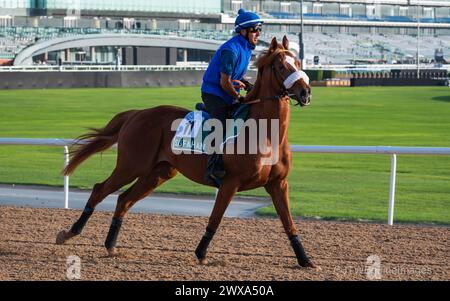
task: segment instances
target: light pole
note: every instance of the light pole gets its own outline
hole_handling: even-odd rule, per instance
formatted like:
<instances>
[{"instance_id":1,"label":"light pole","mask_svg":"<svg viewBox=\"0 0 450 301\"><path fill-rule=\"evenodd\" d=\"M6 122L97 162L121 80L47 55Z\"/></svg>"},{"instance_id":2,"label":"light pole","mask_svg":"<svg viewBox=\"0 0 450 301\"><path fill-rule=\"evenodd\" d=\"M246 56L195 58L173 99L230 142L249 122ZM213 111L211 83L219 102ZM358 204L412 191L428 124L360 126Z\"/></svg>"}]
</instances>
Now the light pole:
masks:
<instances>
[{"instance_id":1,"label":"light pole","mask_svg":"<svg viewBox=\"0 0 450 301\"><path fill-rule=\"evenodd\" d=\"M420 42L419 44L420 32L420 5L417 5L417 51L416 55L417 69L417 79L420 79L420 67L419 54L419 50Z\"/></svg>"},{"instance_id":2,"label":"light pole","mask_svg":"<svg viewBox=\"0 0 450 301\"><path fill-rule=\"evenodd\" d=\"M301 28L301 29L299 33L299 58L301 62L301 66L303 70L306 66L305 67L304 53L303 34L304 29L303 24L303 0L301 0L300 3L300 18L301 24L300 22Z\"/></svg>"}]
</instances>

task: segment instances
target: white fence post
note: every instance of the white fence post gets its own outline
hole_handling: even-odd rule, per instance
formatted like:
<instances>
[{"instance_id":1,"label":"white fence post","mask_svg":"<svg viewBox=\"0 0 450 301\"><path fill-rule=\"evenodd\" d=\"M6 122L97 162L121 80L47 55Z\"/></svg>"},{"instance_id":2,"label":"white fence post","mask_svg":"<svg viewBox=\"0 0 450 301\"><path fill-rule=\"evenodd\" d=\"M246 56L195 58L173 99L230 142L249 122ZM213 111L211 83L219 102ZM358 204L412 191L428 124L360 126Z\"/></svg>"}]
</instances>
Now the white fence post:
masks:
<instances>
[{"instance_id":1,"label":"white fence post","mask_svg":"<svg viewBox=\"0 0 450 301\"><path fill-rule=\"evenodd\" d=\"M395 192L396 172L396 155L395 153L391 155L391 166L390 185L389 198L388 219L388 224L392 226L393 224L394 210Z\"/></svg>"},{"instance_id":2,"label":"white fence post","mask_svg":"<svg viewBox=\"0 0 450 301\"><path fill-rule=\"evenodd\" d=\"M65 175L67 176L64 176L64 208L67 209L69 208L68 201L69 203L69 176ZM65 162L64 166L65 168L68 166L69 162L69 153L68 146L64 146L64 154Z\"/></svg>"}]
</instances>

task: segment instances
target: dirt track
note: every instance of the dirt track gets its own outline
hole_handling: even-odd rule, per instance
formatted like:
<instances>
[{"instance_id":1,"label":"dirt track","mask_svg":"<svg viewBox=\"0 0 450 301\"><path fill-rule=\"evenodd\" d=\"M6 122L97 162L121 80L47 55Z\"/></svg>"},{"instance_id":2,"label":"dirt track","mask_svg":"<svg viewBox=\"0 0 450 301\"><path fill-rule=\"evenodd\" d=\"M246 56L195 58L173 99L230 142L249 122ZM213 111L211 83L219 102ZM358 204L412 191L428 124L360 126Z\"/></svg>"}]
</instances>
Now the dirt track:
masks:
<instances>
[{"instance_id":1,"label":"dirt track","mask_svg":"<svg viewBox=\"0 0 450 301\"><path fill-rule=\"evenodd\" d=\"M203 233L208 219L201 217L167 216L143 214L129 214L125 220L118 241L120 256L116 258L107 257L103 244L112 216L112 212L96 212L81 235L61 246L54 244L57 231L70 226L78 217L81 211L56 209L41 209L10 207L0 207L0 280L66 280L67 256L76 255L81 258L81 280L328 280L366 280L366 258L371 255L378 255L381 261L381 276L383 280L393 279L406 280L450 280L450 227L410 226L401 225L392 227L378 224L346 223L296 220L306 250L317 265L321 267L320 271L298 268L292 251L278 219L224 219L209 249L208 257L211 262L207 267L198 265L193 252Z\"/></svg>"}]
</instances>

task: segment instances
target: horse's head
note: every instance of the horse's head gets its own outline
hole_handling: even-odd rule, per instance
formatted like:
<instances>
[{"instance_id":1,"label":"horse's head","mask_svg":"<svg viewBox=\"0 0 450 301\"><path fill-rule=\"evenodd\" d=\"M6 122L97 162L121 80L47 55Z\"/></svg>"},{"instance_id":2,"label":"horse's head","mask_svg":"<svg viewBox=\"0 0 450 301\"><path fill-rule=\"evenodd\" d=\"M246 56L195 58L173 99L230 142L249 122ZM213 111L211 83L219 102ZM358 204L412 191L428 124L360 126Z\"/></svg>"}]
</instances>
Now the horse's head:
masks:
<instances>
[{"instance_id":1,"label":"horse's head","mask_svg":"<svg viewBox=\"0 0 450 301\"><path fill-rule=\"evenodd\" d=\"M257 60L256 65L258 68L258 75L263 77L274 86L274 89L278 91L278 96L288 96L296 100L300 106L309 105L311 100L311 89L309 83L309 78L306 73L301 70L301 63L289 49L288 45L289 43L287 38L285 35L281 44L278 43L275 37L272 40L268 50L263 53ZM266 77L269 72L270 76Z\"/></svg>"}]
</instances>

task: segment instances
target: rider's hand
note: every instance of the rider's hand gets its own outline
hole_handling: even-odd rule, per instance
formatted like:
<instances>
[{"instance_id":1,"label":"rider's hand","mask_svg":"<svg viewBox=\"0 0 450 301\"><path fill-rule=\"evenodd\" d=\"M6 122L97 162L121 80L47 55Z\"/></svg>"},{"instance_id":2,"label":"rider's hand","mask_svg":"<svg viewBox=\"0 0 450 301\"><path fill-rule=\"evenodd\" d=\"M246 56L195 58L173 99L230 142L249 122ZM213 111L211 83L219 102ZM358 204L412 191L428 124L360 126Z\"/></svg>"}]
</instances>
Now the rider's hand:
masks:
<instances>
[{"instance_id":1,"label":"rider's hand","mask_svg":"<svg viewBox=\"0 0 450 301\"><path fill-rule=\"evenodd\" d=\"M245 91L250 92L253 88L255 86L248 81L244 79L243 78L242 83L246 86L244 87Z\"/></svg>"},{"instance_id":2,"label":"rider's hand","mask_svg":"<svg viewBox=\"0 0 450 301\"><path fill-rule=\"evenodd\" d=\"M246 87L246 86L242 81L238 80L232 80L234 87L237 88L241 89Z\"/></svg>"}]
</instances>

